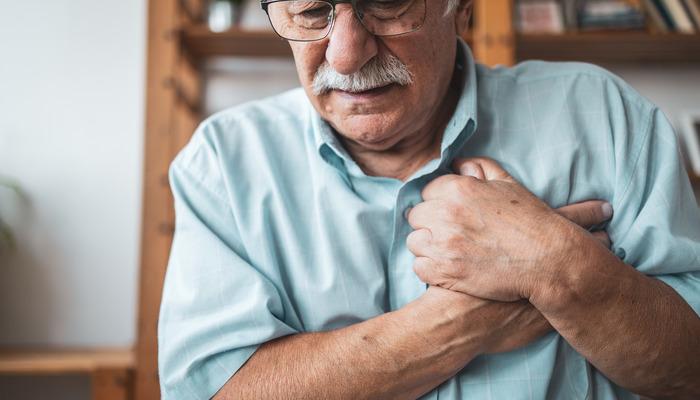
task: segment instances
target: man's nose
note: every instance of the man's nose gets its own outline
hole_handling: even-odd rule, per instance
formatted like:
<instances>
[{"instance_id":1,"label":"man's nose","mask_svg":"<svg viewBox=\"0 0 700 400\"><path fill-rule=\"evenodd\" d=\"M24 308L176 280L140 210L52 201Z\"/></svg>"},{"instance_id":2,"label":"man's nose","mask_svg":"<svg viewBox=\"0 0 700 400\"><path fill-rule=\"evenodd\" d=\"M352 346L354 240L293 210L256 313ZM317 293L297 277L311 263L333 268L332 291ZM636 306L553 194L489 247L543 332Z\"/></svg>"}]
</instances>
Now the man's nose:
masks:
<instances>
[{"instance_id":1,"label":"man's nose","mask_svg":"<svg viewBox=\"0 0 700 400\"><path fill-rule=\"evenodd\" d=\"M348 75L358 71L371 59L376 56L378 50L376 37L367 31L361 23L355 16L351 6L343 4L336 6L336 15L333 30L329 36L329 42L326 51L326 59L332 68L337 72L341 74Z\"/></svg>"}]
</instances>

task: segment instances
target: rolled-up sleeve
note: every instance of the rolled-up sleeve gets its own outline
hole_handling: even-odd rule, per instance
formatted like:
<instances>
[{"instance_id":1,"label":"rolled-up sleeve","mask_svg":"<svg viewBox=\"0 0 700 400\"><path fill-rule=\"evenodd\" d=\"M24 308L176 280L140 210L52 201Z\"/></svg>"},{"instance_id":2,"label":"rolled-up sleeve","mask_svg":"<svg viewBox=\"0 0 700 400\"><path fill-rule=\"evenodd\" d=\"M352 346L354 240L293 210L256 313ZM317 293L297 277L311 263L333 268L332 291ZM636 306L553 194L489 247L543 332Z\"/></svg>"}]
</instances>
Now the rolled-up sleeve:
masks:
<instances>
[{"instance_id":1,"label":"rolled-up sleeve","mask_svg":"<svg viewBox=\"0 0 700 400\"><path fill-rule=\"evenodd\" d=\"M667 283L677 291L699 315L700 312L700 214L690 182L680 156L677 138L669 122L660 110L654 108L643 116L635 115L636 120L643 129L637 132L630 132L618 141L618 156L617 175L618 185L623 184L624 189L616 193L613 203L615 216L609 230L615 253L626 262L645 274L653 276Z\"/></svg>"},{"instance_id":2,"label":"rolled-up sleeve","mask_svg":"<svg viewBox=\"0 0 700 400\"><path fill-rule=\"evenodd\" d=\"M158 328L160 384L163 399L202 399L212 397L244 364L262 343L276 338L295 333L294 329L283 322L284 308L278 289L248 261L225 190L215 153L197 136L170 166L170 180L175 202L176 226L163 294Z\"/></svg>"}]
</instances>

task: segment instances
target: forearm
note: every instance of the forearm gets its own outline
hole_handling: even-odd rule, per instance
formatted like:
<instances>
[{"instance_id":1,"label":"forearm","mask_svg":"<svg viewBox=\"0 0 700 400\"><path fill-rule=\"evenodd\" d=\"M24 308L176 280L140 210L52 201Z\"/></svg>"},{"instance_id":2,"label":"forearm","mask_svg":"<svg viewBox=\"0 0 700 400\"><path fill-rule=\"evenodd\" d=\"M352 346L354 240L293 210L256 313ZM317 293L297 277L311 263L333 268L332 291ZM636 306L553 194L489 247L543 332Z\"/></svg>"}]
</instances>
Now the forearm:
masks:
<instances>
[{"instance_id":1,"label":"forearm","mask_svg":"<svg viewBox=\"0 0 700 400\"><path fill-rule=\"evenodd\" d=\"M382 315L373 319L331 332L292 335L264 344L218 393L216 399L298 399L321 398L346 399L381 398L414 399L431 390L455 374L474 357L479 345L448 315L437 315L419 304L419 300L398 311Z\"/></svg>"},{"instance_id":2,"label":"forearm","mask_svg":"<svg viewBox=\"0 0 700 400\"><path fill-rule=\"evenodd\" d=\"M700 319L685 301L671 288L660 281L643 275L601 247L572 258L572 265L558 282L553 282L543 295L534 297L531 301L565 339L604 374L618 384L635 392L656 398L700 398Z\"/></svg>"}]
</instances>

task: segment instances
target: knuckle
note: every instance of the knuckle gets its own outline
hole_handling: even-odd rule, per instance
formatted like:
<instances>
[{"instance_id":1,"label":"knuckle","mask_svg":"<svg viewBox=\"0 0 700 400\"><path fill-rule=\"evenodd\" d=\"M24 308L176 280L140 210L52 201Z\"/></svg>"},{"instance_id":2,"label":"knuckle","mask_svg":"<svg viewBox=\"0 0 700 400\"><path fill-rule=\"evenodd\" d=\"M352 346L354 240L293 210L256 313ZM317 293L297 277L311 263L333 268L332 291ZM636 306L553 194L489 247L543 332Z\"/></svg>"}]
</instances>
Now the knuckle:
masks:
<instances>
[{"instance_id":1,"label":"knuckle","mask_svg":"<svg viewBox=\"0 0 700 400\"><path fill-rule=\"evenodd\" d=\"M443 239L443 245L450 254L454 252L461 247L464 241L461 235L454 232L452 232L445 235Z\"/></svg>"},{"instance_id":2,"label":"knuckle","mask_svg":"<svg viewBox=\"0 0 700 400\"><path fill-rule=\"evenodd\" d=\"M441 212L447 220L459 220L462 214L462 209L461 204L454 202L446 202L441 209Z\"/></svg>"}]
</instances>

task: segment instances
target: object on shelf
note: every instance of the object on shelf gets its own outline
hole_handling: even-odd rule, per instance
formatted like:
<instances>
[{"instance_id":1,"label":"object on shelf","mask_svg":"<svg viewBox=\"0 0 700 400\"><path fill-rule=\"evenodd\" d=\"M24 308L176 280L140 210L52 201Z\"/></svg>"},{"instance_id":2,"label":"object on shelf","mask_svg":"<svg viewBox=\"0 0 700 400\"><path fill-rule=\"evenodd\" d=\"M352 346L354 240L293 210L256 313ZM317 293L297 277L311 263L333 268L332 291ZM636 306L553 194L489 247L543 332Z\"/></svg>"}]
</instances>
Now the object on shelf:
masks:
<instances>
[{"instance_id":1,"label":"object on shelf","mask_svg":"<svg viewBox=\"0 0 700 400\"><path fill-rule=\"evenodd\" d=\"M700 31L700 0L645 0L644 5L654 24L660 31L669 31L690 34Z\"/></svg>"},{"instance_id":2,"label":"object on shelf","mask_svg":"<svg viewBox=\"0 0 700 400\"><path fill-rule=\"evenodd\" d=\"M644 29L646 23L643 8L640 1L620 0L590 0L583 3L579 13L579 28L582 30L596 30L600 29L613 30L623 30Z\"/></svg>"},{"instance_id":3,"label":"object on shelf","mask_svg":"<svg viewBox=\"0 0 700 400\"><path fill-rule=\"evenodd\" d=\"M663 4L664 3L676 27L678 32L683 33L694 33L696 30L691 19L691 17L684 4L683 0L663 0Z\"/></svg>"},{"instance_id":4,"label":"object on shelf","mask_svg":"<svg viewBox=\"0 0 700 400\"><path fill-rule=\"evenodd\" d=\"M646 13L649 19L649 24L653 31L665 33L672 31L673 29L672 23L669 20L670 17L662 12L662 10L655 4L654 0L643 0L643 6Z\"/></svg>"},{"instance_id":5,"label":"object on shelf","mask_svg":"<svg viewBox=\"0 0 700 400\"><path fill-rule=\"evenodd\" d=\"M696 31L700 31L700 0L683 0L685 6L687 11L691 18L695 26Z\"/></svg>"},{"instance_id":6,"label":"object on shelf","mask_svg":"<svg viewBox=\"0 0 700 400\"><path fill-rule=\"evenodd\" d=\"M564 32L565 28L563 11L561 3L555 0L520 0L517 5L518 25L518 30L522 33L560 33Z\"/></svg>"},{"instance_id":7,"label":"object on shelf","mask_svg":"<svg viewBox=\"0 0 700 400\"><path fill-rule=\"evenodd\" d=\"M213 0L209 3L208 12L208 21L209 29L214 32L222 32L230 29L240 21L243 0Z\"/></svg>"}]
</instances>

